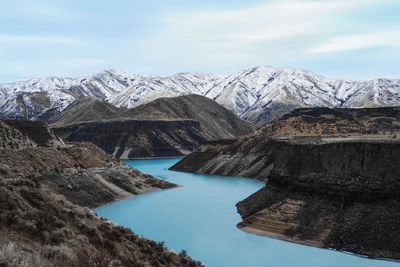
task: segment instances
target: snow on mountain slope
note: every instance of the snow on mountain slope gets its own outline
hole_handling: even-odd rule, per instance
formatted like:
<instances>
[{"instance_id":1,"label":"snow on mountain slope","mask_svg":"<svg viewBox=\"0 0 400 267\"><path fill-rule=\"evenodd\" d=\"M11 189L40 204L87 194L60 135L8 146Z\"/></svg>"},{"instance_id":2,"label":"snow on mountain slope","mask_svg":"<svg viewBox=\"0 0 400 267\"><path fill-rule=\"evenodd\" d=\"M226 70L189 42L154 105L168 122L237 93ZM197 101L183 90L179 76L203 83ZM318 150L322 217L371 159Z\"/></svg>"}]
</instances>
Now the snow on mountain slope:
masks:
<instances>
[{"instance_id":1,"label":"snow on mountain slope","mask_svg":"<svg viewBox=\"0 0 400 267\"><path fill-rule=\"evenodd\" d=\"M132 108L151 101L160 97L169 97L190 94L198 94L211 98L225 107L233 111L241 117L260 125L284 114L298 107L324 106L329 107L357 107L400 106L400 80L379 79L368 81L349 81L327 78L309 71L304 70L261 66L224 76L192 73L179 73L171 76L161 77L130 75L120 71L110 70L79 78L45 78L7 84L0 84L0 118L19 117L34 119L51 110L59 111L64 109L75 99L80 96L91 96L106 100L119 107Z\"/></svg>"},{"instance_id":2,"label":"snow on mountain slope","mask_svg":"<svg viewBox=\"0 0 400 267\"><path fill-rule=\"evenodd\" d=\"M400 80L387 80L382 79L360 82L329 79L308 71L302 70L261 66L235 74L228 77L219 84L219 88L205 95L211 97L224 106L233 110L243 118L255 123L261 125L294 109L300 107L313 107L317 106L328 107L365 107L388 106L396 106L400 105Z\"/></svg>"},{"instance_id":3,"label":"snow on mountain slope","mask_svg":"<svg viewBox=\"0 0 400 267\"><path fill-rule=\"evenodd\" d=\"M143 77L129 88L108 98L109 101L115 105L121 107L133 108L141 104L147 103L161 97L172 97L189 94L194 94L205 95L208 91L213 89L222 77L210 75L191 73L179 73L172 76L166 77Z\"/></svg>"},{"instance_id":4,"label":"snow on mountain slope","mask_svg":"<svg viewBox=\"0 0 400 267\"><path fill-rule=\"evenodd\" d=\"M45 112L52 110L62 111L76 99L81 96L90 96L105 99L125 89L134 83L141 76L129 75L123 72L115 70L107 70L102 72L84 77L74 78L61 78L53 77L30 80L4 84L0 84L0 118L19 118L36 119Z\"/></svg>"},{"instance_id":5,"label":"snow on mountain slope","mask_svg":"<svg viewBox=\"0 0 400 267\"><path fill-rule=\"evenodd\" d=\"M390 106L398 106L400 97L400 80L377 79L369 81L358 83L353 88L352 93L346 95L347 99L345 101L344 106L349 107L361 107L365 106L369 107Z\"/></svg>"}]
</instances>

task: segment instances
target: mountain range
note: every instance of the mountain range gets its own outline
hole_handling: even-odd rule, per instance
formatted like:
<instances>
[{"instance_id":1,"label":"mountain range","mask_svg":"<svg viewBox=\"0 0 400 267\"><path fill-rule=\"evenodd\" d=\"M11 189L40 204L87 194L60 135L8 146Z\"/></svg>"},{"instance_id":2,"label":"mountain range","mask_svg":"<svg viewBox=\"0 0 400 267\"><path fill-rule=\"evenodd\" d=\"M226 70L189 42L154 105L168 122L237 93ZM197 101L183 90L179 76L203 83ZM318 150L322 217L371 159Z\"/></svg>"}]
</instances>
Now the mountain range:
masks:
<instances>
[{"instance_id":1,"label":"mountain range","mask_svg":"<svg viewBox=\"0 0 400 267\"><path fill-rule=\"evenodd\" d=\"M229 75L216 75L192 73L180 73L170 76L145 76L130 74L117 70L108 70L83 77L75 78L45 78L0 84L0 119L26 118L48 122L55 118L76 99L83 96L94 97L105 100L119 108L132 108L149 102L162 97L170 97L191 94L203 95L217 102L226 108L233 111L241 118L260 125L300 107L349 107L356 108L365 107L396 106L400 105L400 79L377 79L366 81L353 81L327 78L306 70L261 66L245 70Z\"/></svg>"}]
</instances>

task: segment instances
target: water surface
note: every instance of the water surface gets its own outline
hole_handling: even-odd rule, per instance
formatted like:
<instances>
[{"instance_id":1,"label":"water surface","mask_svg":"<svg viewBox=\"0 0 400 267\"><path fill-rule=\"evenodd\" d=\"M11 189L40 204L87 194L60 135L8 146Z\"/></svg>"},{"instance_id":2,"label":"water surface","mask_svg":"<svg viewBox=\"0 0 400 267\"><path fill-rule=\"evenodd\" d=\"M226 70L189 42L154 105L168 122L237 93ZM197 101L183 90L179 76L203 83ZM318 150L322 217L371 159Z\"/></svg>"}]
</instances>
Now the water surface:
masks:
<instances>
[{"instance_id":1,"label":"water surface","mask_svg":"<svg viewBox=\"0 0 400 267\"><path fill-rule=\"evenodd\" d=\"M196 174L168 171L169 167L180 159L167 159L126 160L125 163L142 171L181 185L182 187L149 193L111 203L95 209L97 214L107 218L116 223L130 228L138 234L151 239L165 242L168 247L178 252L184 249L192 257L212 267L251 267L256 266L269 267L338 267L342 266L355 267L367 267L400 266L400 263L380 260L373 260L331 250L321 249L263 237L241 231L236 228L236 224L240 221L240 217L235 208L236 203L262 187L263 183L253 179Z\"/></svg>"}]
</instances>

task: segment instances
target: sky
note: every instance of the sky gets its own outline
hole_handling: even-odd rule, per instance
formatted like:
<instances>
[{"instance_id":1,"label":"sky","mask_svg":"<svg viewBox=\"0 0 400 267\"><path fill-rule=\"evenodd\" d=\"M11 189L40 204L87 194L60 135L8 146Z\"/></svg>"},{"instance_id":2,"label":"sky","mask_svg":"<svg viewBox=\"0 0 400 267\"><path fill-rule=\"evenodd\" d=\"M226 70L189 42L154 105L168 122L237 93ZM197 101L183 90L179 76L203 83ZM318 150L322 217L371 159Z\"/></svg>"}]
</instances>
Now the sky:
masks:
<instances>
[{"instance_id":1,"label":"sky","mask_svg":"<svg viewBox=\"0 0 400 267\"><path fill-rule=\"evenodd\" d=\"M168 75L179 72L193 72L227 74L260 65L307 69L326 76L356 80L379 78L400 78L400 0L202 0L34 0L0 0L0 83L24 79L54 76L82 76L105 69L119 69L131 73L150 75Z\"/></svg>"}]
</instances>

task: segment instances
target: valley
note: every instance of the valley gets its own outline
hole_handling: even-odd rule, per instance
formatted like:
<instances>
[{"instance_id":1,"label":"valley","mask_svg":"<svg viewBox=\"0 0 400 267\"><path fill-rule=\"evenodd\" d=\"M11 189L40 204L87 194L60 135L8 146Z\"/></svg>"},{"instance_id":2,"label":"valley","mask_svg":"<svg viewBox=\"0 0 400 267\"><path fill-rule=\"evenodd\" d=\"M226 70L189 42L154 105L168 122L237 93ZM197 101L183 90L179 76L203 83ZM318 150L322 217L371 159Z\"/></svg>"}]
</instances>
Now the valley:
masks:
<instances>
[{"instance_id":1,"label":"valley","mask_svg":"<svg viewBox=\"0 0 400 267\"><path fill-rule=\"evenodd\" d=\"M147 173L181 185L180 187L141 195L135 198L129 198L103 205L95 209L96 213L117 223L133 229L138 233L151 239L165 241L166 245L177 251L184 249L192 256L197 259L201 259L206 266L215 267L227 266L232 267L246 266L251 267L265 266L284 267L290 266L303 267L317 266L332 267L342 266L361 267L380 267L399 266L399 262L380 260L375 260L329 249L322 249L249 233L239 230L235 225L241 218L233 205L247 196L263 188L264 182L248 178L188 173L168 170L170 166L177 162L180 158L162 159L126 160L126 164Z\"/></svg>"},{"instance_id":2,"label":"valley","mask_svg":"<svg viewBox=\"0 0 400 267\"><path fill-rule=\"evenodd\" d=\"M0 267L400 267L400 1L390 0L313 0L97 1L3 0L0 7Z\"/></svg>"},{"instance_id":3,"label":"valley","mask_svg":"<svg viewBox=\"0 0 400 267\"><path fill-rule=\"evenodd\" d=\"M18 253L33 266L53 266L64 260L76 266L93 265L103 259L109 265L113 262L120 266L139 264L146 266L202 266L201 262L191 259L187 253L214 266L233 266L241 261L238 249L246 256L251 250L261 255L276 246L284 251L289 248L299 252L299 266L317 266L305 260L308 250L326 256L326 266L333 266L338 261L362 266L366 264L391 265L386 259L399 260L398 246L399 196L398 168L400 141L400 110L397 96L398 80L376 80L368 82L351 82L331 80L306 71L263 67L259 67L226 77L185 73L169 77L152 77L130 76L118 71L108 71L77 79L49 78L2 85L0 136L0 185L4 193L0 201L3 212L0 222L7 230L0 241L0 251L5 255L0 262L10 261ZM159 232L164 226L149 227L148 220L164 216L160 222L175 224L174 216L197 218L193 206L207 218L214 218L215 228L200 220L191 222L210 243L223 242L216 239L218 230L228 240L233 237L238 240L223 253L238 252L228 261L210 252L202 253L197 246L176 237L188 228L172 226L163 232ZM331 249L379 259L379 261L361 260L317 251L299 244ZM271 255L257 256L248 266L258 266L273 259L275 267L290 264ZM147 175L131 167L131 158L149 158L136 163L145 164ZM116 224L119 220L125 226L158 241L147 240ZM126 214L124 205L133 205L142 215ZM107 206L118 207L122 202L122 211L114 217L114 208L108 214ZM173 178L182 176L188 179L200 179L196 189L191 182ZM101 211L104 206L106 219L97 217L89 208ZM230 213L223 218L208 210L219 207L221 215L228 209ZM202 240L192 229L188 234L189 240ZM83 258L81 248L90 252L90 257ZM170 242L174 251L168 250L163 240ZM178 156L184 158L156 160L150 158L170 158ZM249 239L262 245L256 249ZM172 189L161 192L135 196L166 189ZM298 243L290 245L276 239ZM130 224L133 218L142 224ZM227 232L219 229L223 222ZM229 188L238 193L232 197ZM187 211L178 214L179 207ZM128 166L119 160L126 159ZM191 202L196 195L201 198Z\"/></svg>"}]
</instances>

